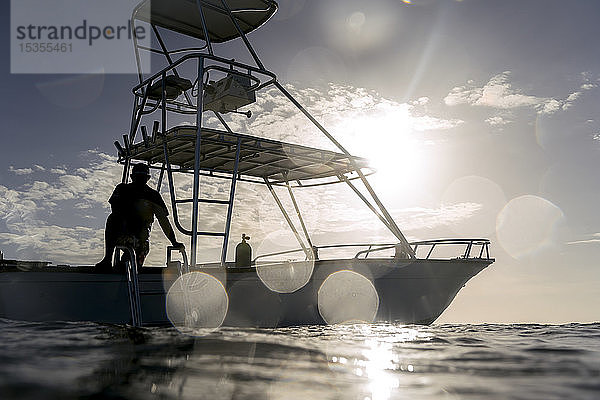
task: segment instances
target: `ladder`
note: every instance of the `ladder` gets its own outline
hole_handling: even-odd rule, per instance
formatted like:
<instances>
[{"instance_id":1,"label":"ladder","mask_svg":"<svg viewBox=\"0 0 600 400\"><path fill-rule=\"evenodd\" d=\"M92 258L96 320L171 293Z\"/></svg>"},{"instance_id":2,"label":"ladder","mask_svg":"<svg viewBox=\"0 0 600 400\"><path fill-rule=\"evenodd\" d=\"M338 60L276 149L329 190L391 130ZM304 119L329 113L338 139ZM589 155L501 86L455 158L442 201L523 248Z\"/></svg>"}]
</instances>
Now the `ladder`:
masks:
<instances>
[{"instance_id":1,"label":"ladder","mask_svg":"<svg viewBox=\"0 0 600 400\"><path fill-rule=\"evenodd\" d=\"M152 295L165 293L162 291L158 292L154 291L141 291L138 278L137 261L135 250L130 246L116 245L115 250L113 264L115 264L120 260L119 253L121 250L125 256L126 271L128 290L128 297L130 309L131 321L132 326L137 327L141 327L143 323L142 319L141 304L141 295ZM189 265L186 253L180 248L172 246L167 246L167 267L175 265L177 266L179 277L189 272ZM176 261L172 261L172 252L176 250L181 252L183 259L183 263ZM187 314L189 307L186 297L184 300L185 309Z\"/></svg>"},{"instance_id":2,"label":"ladder","mask_svg":"<svg viewBox=\"0 0 600 400\"><path fill-rule=\"evenodd\" d=\"M220 261L221 266L225 266L229 238L234 204L236 186L238 179L238 170L240 157L241 139L237 140L234 166L233 171L230 177L224 179L230 179L229 196L227 200L208 198L200 198L199 175L197 172L194 173L193 198L178 199L175 192L172 166L169 160L169 151L165 139L163 142L163 151L169 186L170 196L173 213L174 224L181 233L191 237L191 265L195 267L196 263L198 237L223 237ZM199 217L198 219L199 205L202 204L210 204L227 205L227 210L224 231L214 232L198 230ZM192 202L192 225L191 229L186 229L181 223L179 218L178 205ZM196 142L195 171L199 170L201 136L201 129L198 128Z\"/></svg>"},{"instance_id":3,"label":"ladder","mask_svg":"<svg viewBox=\"0 0 600 400\"><path fill-rule=\"evenodd\" d=\"M128 295L131 317L131 322L134 327L141 327L142 325L141 303L140 298L140 292L137 267L136 255L134 249L130 246L117 245L115 248L114 259L113 265L116 264L120 258L119 253L121 250L125 256L126 271L128 288Z\"/></svg>"}]
</instances>

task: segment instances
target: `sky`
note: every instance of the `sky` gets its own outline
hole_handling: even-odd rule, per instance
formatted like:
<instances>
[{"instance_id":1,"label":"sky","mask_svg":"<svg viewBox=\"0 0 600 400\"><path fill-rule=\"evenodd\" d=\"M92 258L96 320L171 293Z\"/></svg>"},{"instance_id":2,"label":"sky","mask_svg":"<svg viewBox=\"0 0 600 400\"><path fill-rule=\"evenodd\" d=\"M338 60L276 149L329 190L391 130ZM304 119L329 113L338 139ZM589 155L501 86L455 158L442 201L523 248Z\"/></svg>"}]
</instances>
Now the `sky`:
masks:
<instances>
[{"instance_id":1,"label":"sky","mask_svg":"<svg viewBox=\"0 0 600 400\"><path fill-rule=\"evenodd\" d=\"M595 168L600 150L600 55L593 45L600 32L597 1L387 0L360 1L348 0L285 0L269 22L249 36L263 63L342 144L355 154L369 158L378 171L370 180L409 241L453 237L489 237L495 263L468 282L438 322L533 322L548 323L600 321L600 213L600 185ZM121 176L112 142L128 131L132 100L131 89L138 78L131 74L10 74L10 4L3 1L1 14L4 58L0 64L3 126L0 153L0 248L7 258L48 260L56 263L91 264L102 258L104 221L110 210L107 200ZM315 244L394 240L348 189L330 186L297 194ZM240 184L233 222L230 249L243 232L250 235L255 254L289 243L293 248L293 238L263 186ZM272 90L266 90L251 107L254 117L228 116L233 129L271 138L331 148L326 140ZM149 262L163 264L165 240L155 223ZM216 229L224 218L214 209L205 209L202 226ZM217 54L249 60L235 43L216 48ZM199 260L215 258L218 244L205 242ZM224 186L202 183L203 194L223 194ZM189 180L177 185L178 194L191 192Z\"/></svg>"}]
</instances>

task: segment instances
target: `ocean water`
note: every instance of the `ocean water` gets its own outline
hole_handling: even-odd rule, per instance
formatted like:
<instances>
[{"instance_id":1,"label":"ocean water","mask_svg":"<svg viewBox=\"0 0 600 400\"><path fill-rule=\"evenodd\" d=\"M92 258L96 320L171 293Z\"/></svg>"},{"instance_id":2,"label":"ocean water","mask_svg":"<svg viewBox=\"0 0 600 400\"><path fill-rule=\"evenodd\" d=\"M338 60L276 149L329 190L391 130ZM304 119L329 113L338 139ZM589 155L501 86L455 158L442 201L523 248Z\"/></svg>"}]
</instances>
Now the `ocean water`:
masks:
<instances>
[{"instance_id":1,"label":"ocean water","mask_svg":"<svg viewBox=\"0 0 600 400\"><path fill-rule=\"evenodd\" d=\"M77 398L100 399L344 399L600 399L600 324L536 325L448 325L414 326L383 324L291 327L283 329L253 329L221 328L199 337L185 335L172 328L142 328L90 323L27 323L0 319L0 399L64 399Z\"/></svg>"}]
</instances>

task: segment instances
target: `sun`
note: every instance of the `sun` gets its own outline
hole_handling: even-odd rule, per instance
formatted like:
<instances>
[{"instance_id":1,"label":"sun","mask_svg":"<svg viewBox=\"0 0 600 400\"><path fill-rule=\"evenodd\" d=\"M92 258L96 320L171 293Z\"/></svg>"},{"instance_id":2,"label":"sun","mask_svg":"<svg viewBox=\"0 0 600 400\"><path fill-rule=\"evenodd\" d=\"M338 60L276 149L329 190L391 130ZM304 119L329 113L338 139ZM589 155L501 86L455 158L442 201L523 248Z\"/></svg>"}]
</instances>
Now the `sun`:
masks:
<instances>
[{"instance_id":1,"label":"sun","mask_svg":"<svg viewBox=\"0 0 600 400\"><path fill-rule=\"evenodd\" d=\"M408 105L383 103L370 110L359 114L344 123L344 135L349 138L347 142L351 154L369 159L371 166L378 172L369 179L373 181L383 193L389 194L404 193L408 187L412 191L419 190L418 183L424 179L427 168L425 150L425 144L421 136L414 128L414 121Z\"/></svg>"}]
</instances>

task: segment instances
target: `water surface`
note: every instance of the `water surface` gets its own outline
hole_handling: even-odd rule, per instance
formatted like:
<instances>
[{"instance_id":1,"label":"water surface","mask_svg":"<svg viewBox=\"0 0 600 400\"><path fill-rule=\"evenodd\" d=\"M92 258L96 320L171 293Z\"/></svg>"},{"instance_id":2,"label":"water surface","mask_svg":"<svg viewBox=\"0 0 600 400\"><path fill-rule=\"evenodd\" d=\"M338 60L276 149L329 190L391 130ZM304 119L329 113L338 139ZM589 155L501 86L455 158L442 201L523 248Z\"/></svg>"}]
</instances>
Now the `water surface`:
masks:
<instances>
[{"instance_id":1,"label":"water surface","mask_svg":"<svg viewBox=\"0 0 600 400\"><path fill-rule=\"evenodd\" d=\"M0 319L0 398L7 399L125 398L130 399L361 399L596 399L600 398L600 324L536 325L433 325L428 327L385 324L294 327L282 329L254 329L222 328L200 337L191 337L171 328L140 328L90 323L27 323Z\"/></svg>"}]
</instances>

